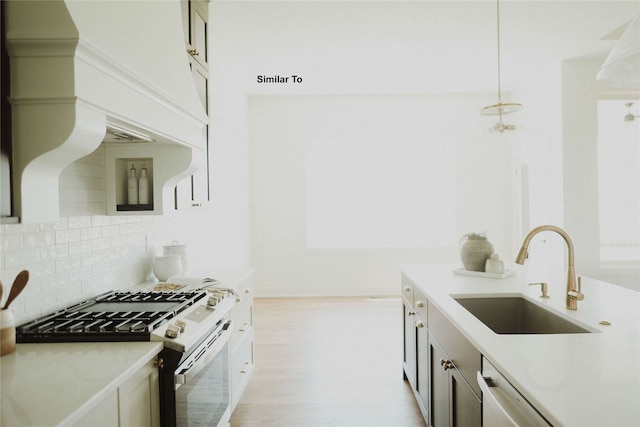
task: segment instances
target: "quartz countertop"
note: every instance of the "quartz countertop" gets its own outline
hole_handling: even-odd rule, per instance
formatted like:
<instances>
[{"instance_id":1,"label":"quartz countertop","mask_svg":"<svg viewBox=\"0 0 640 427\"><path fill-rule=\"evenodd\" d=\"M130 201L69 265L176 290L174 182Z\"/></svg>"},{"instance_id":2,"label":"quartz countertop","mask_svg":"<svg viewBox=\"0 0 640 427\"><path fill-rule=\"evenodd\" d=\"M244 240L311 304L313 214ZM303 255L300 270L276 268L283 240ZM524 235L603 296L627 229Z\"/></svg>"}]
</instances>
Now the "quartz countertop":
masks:
<instances>
[{"instance_id":1,"label":"quartz countertop","mask_svg":"<svg viewBox=\"0 0 640 427\"><path fill-rule=\"evenodd\" d=\"M559 272L549 284L549 298L540 298L540 286L528 286L527 276L517 265L508 267L516 270L516 275L502 279L452 274L456 266L430 265L406 265L401 267L402 274L426 294L428 298L487 359L555 426L617 426L640 426L640 324L639 319L640 293L608 283L585 277L582 278L582 292L585 296L584 301L578 301L578 310L566 310L565 305L566 273ZM563 316L588 327L594 333L564 334L504 335L496 334L454 300L451 295L485 295L521 294L533 298ZM609 326L600 325L601 321L610 322Z\"/></svg>"},{"instance_id":2,"label":"quartz countertop","mask_svg":"<svg viewBox=\"0 0 640 427\"><path fill-rule=\"evenodd\" d=\"M1 405L0 426L12 427L70 425L79 420L104 398L162 350L162 343L144 342L114 342L112 343L77 343L17 344L15 352L0 358L0 399Z\"/></svg>"}]
</instances>

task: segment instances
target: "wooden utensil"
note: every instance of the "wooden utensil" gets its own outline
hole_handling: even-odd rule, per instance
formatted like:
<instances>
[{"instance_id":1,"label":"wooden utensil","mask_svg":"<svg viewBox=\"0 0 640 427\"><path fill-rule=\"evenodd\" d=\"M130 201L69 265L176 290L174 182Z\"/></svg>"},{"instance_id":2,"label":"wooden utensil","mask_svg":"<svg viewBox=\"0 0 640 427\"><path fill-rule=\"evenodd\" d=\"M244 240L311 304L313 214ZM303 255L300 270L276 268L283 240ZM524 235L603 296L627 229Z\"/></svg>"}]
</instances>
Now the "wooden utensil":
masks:
<instances>
[{"instance_id":1,"label":"wooden utensil","mask_svg":"<svg viewBox=\"0 0 640 427\"><path fill-rule=\"evenodd\" d=\"M28 281L29 277L29 272L26 270L22 270L16 277L9 292L9 296L2 310L7 309L12 301L20 294L26 285Z\"/></svg>"}]
</instances>

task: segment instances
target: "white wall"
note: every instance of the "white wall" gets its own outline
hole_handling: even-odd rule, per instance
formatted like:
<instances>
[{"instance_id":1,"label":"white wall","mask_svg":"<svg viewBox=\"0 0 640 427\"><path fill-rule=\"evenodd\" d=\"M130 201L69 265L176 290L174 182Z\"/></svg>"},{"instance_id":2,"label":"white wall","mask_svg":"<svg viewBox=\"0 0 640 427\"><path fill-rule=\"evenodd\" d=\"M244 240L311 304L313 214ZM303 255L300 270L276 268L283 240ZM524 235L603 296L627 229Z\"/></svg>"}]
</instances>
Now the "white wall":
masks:
<instances>
[{"instance_id":1,"label":"white wall","mask_svg":"<svg viewBox=\"0 0 640 427\"><path fill-rule=\"evenodd\" d=\"M497 252L512 258L513 222L511 149L508 135L483 138L490 123L477 120L476 106L485 95L401 95L361 96L342 96L250 97L249 102L249 127L250 131L252 263L256 270L257 293L261 295L327 295L394 294L398 292L398 265L409 263L458 263L458 243L463 233L486 231ZM310 148L321 155L330 175L332 166L344 180L341 185L358 188L346 199L337 200L322 193L332 205L323 210L324 219L307 210L318 185L344 193L330 183L317 183L307 169L321 166L308 157ZM348 239L339 236L323 239L334 244L317 249L309 239L309 226L318 226L326 233L349 233L335 225L355 214L356 223L351 224L375 235L370 238L357 234ZM339 142L345 149L362 148L357 160L346 166L325 156L316 141ZM370 200L379 200L379 209L388 215L375 224L368 220L377 214L363 210ZM437 181L436 188L450 188L448 193L431 197L420 179ZM361 185L360 176L370 172L369 165L378 165L377 176L368 178L369 185ZM422 218L404 214L403 209L423 212ZM385 156L394 145L403 151ZM405 221L401 228L386 222ZM437 168L436 177L427 168ZM407 236L404 230L411 230L415 236ZM326 155L335 155L333 148Z\"/></svg>"},{"instance_id":2,"label":"white wall","mask_svg":"<svg viewBox=\"0 0 640 427\"><path fill-rule=\"evenodd\" d=\"M576 264L585 275L640 290L640 268L637 262L610 264L600 262L598 178L597 139L597 100L602 99L614 99L637 98L640 92L611 88L598 83L593 77L601 65L601 61L584 59L563 62L562 75L563 112L564 120L564 202L565 214L564 218L567 228L572 234L576 248ZM622 108L621 121L626 111Z\"/></svg>"}]
</instances>

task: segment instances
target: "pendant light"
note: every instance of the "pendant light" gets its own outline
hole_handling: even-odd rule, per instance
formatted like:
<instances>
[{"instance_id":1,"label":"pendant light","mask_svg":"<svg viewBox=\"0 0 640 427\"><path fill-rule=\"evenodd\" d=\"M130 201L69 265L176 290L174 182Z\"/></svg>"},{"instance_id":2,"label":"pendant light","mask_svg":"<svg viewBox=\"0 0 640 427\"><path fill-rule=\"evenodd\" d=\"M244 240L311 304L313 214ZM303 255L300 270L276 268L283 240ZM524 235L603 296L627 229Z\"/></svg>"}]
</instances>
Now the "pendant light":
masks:
<instances>
[{"instance_id":1,"label":"pendant light","mask_svg":"<svg viewBox=\"0 0 640 427\"><path fill-rule=\"evenodd\" d=\"M497 65L498 87L498 103L484 107L480 111L480 115L493 116L498 116L500 121L490 128L490 132L498 132L502 133L506 130L515 130L515 125L509 125L502 122L502 115L518 111L522 109L522 105L517 103L503 103L501 96L501 65L500 34L500 7L499 0L496 0L497 22Z\"/></svg>"},{"instance_id":2,"label":"pendant light","mask_svg":"<svg viewBox=\"0 0 640 427\"><path fill-rule=\"evenodd\" d=\"M597 81L608 86L629 89L636 89L640 88L640 15L638 15L629 25L618 41L615 45L596 75Z\"/></svg>"},{"instance_id":3,"label":"pendant light","mask_svg":"<svg viewBox=\"0 0 640 427\"><path fill-rule=\"evenodd\" d=\"M624 122L628 123L633 122L636 118L640 118L640 115L636 115L632 114L631 109L631 108L634 103L632 102L628 102L630 103L625 103L625 107L626 105L628 109L628 113L624 116Z\"/></svg>"}]
</instances>

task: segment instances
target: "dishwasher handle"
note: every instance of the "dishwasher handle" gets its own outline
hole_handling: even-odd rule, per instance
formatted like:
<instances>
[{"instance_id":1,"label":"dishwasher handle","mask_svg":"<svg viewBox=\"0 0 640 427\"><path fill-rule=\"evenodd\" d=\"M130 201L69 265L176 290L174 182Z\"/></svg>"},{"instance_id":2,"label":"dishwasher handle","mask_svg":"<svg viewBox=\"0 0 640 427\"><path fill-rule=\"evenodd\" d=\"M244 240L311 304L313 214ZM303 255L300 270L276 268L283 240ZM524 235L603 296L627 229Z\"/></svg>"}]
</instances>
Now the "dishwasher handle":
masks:
<instances>
[{"instance_id":1,"label":"dishwasher handle","mask_svg":"<svg viewBox=\"0 0 640 427\"><path fill-rule=\"evenodd\" d=\"M525 398L502 377L498 378L484 377L481 372L477 372L477 380L483 394L482 399L483 411L483 425L511 427L534 427L543 426L548 427L550 425Z\"/></svg>"}]
</instances>

